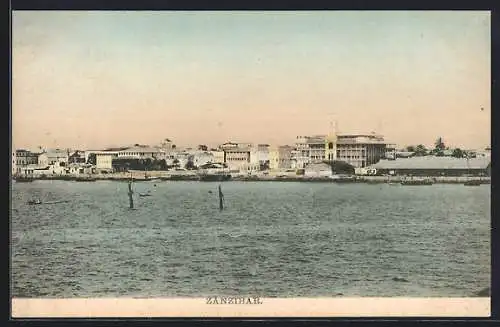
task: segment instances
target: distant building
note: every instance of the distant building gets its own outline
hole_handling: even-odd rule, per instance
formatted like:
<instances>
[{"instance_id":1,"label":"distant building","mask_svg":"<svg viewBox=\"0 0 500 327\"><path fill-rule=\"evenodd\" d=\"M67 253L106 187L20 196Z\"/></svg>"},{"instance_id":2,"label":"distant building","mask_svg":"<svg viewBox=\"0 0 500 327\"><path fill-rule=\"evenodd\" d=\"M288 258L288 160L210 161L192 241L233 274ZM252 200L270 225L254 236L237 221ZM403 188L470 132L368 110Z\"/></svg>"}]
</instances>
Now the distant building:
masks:
<instances>
[{"instance_id":1,"label":"distant building","mask_svg":"<svg viewBox=\"0 0 500 327\"><path fill-rule=\"evenodd\" d=\"M208 163L213 163L215 162L215 158L213 154L207 151L198 151L193 154L193 164L197 167L199 167Z\"/></svg>"},{"instance_id":2,"label":"distant building","mask_svg":"<svg viewBox=\"0 0 500 327\"><path fill-rule=\"evenodd\" d=\"M140 159L144 159L148 158L152 159L156 159L158 156L162 151L159 149L147 146L134 146L118 151L118 158L121 157L135 157Z\"/></svg>"},{"instance_id":3,"label":"distant building","mask_svg":"<svg viewBox=\"0 0 500 327\"><path fill-rule=\"evenodd\" d=\"M165 152L169 152L171 150L175 149L175 145L174 145L172 140L168 138L163 139L160 144L160 149Z\"/></svg>"},{"instance_id":4,"label":"distant building","mask_svg":"<svg viewBox=\"0 0 500 327\"><path fill-rule=\"evenodd\" d=\"M76 150L77 151L73 151L69 156L68 163L85 163L85 153L84 151Z\"/></svg>"},{"instance_id":5,"label":"distant building","mask_svg":"<svg viewBox=\"0 0 500 327\"><path fill-rule=\"evenodd\" d=\"M247 162L249 163L244 163L240 165L239 166L239 172L241 173L250 175L260 171L260 164L257 162Z\"/></svg>"},{"instance_id":6,"label":"distant building","mask_svg":"<svg viewBox=\"0 0 500 327\"><path fill-rule=\"evenodd\" d=\"M270 148L269 144L258 144L257 147L257 155L259 162L261 166L268 165L269 163L269 148Z\"/></svg>"},{"instance_id":7,"label":"distant building","mask_svg":"<svg viewBox=\"0 0 500 327\"><path fill-rule=\"evenodd\" d=\"M56 149L54 150L47 150L39 155L38 158L38 165L43 168L48 166L58 164L62 164L59 166L63 167L68 163L69 159L69 155L67 151L63 150Z\"/></svg>"},{"instance_id":8,"label":"distant building","mask_svg":"<svg viewBox=\"0 0 500 327\"><path fill-rule=\"evenodd\" d=\"M326 153L325 148L325 143L327 143L327 135L315 135L313 136L297 136L295 146L293 153L292 161L295 168L303 168L311 163L318 163L324 161Z\"/></svg>"},{"instance_id":9,"label":"distant building","mask_svg":"<svg viewBox=\"0 0 500 327\"><path fill-rule=\"evenodd\" d=\"M104 172L102 171L111 172L113 171L113 159L116 157L112 154L104 153L96 153L96 160L95 167L98 172Z\"/></svg>"},{"instance_id":10,"label":"distant building","mask_svg":"<svg viewBox=\"0 0 500 327\"><path fill-rule=\"evenodd\" d=\"M448 157L424 156L420 157L414 157L405 159L389 160L382 160L368 168L376 169L378 175L382 174L414 176L463 176L467 175L480 176L490 176L491 172L491 159L487 157L480 157L471 159Z\"/></svg>"},{"instance_id":11,"label":"distant building","mask_svg":"<svg viewBox=\"0 0 500 327\"><path fill-rule=\"evenodd\" d=\"M15 150L12 154L12 174L33 174L35 169L39 166L39 161L40 151L44 151L40 148L34 150L20 149Z\"/></svg>"},{"instance_id":12,"label":"distant building","mask_svg":"<svg viewBox=\"0 0 500 327\"><path fill-rule=\"evenodd\" d=\"M293 154L293 166L296 168L303 168L312 163L319 163L325 161L333 161L337 160L346 162L355 167L364 167L378 162L381 158L386 158L387 144L381 135L371 134L337 134L333 129L328 135L298 136L296 142ZM389 150L393 153L395 149L391 147Z\"/></svg>"},{"instance_id":13,"label":"distant building","mask_svg":"<svg viewBox=\"0 0 500 327\"><path fill-rule=\"evenodd\" d=\"M16 174L17 170L16 159L16 152L14 152L16 151L12 152L11 161L11 171L12 175Z\"/></svg>"},{"instance_id":14,"label":"distant building","mask_svg":"<svg viewBox=\"0 0 500 327\"><path fill-rule=\"evenodd\" d=\"M84 163L70 163L67 168L66 171L68 174L75 175L88 174L92 174L96 172L96 168L93 165Z\"/></svg>"},{"instance_id":15,"label":"distant building","mask_svg":"<svg viewBox=\"0 0 500 327\"><path fill-rule=\"evenodd\" d=\"M288 169L292 168L292 155L294 148L290 146L286 145L276 147L272 147L269 151L269 168L272 170Z\"/></svg>"},{"instance_id":16,"label":"distant building","mask_svg":"<svg viewBox=\"0 0 500 327\"><path fill-rule=\"evenodd\" d=\"M346 162L357 168L361 168L375 164L386 156L386 143L383 136L372 133L370 134L348 134L338 135L337 140L337 160Z\"/></svg>"},{"instance_id":17,"label":"distant building","mask_svg":"<svg viewBox=\"0 0 500 327\"><path fill-rule=\"evenodd\" d=\"M229 169L233 171L239 171L242 167L247 165L250 161L251 148L249 147L227 146L223 148L224 154L224 161L228 166Z\"/></svg>"},{"instance_id":18,"label":"distant building","mask_svg":"<svg viewBox=\"0 0 500 327\"><path fill-rule=\"evenodd\" d=\"M15 151L14 155L14 159L15 163L16 171L18 173L22 173L24 167L36 165L38 164L38 159L39 153L28 150L23 149L19 149Z\"/></svg>"},{"instance_id":19,"label":"distant building","mask_svg":"<svg viewBox=\"0 0 500 327\"><path fill-rule=\"evenodd\" d=\"M211 150L210 152L212 155L214 159L214 163L219 163L221 164L225 162L224 157L225 159L224 151L220 150Z\"/></svg>"},{"instance_id":20,"label":"distant building","mask_svg":"<svg viewBox=\"0 0 500 327\"><path fill-rule=\"evenodd\" d=\"M333 177L332 168L329 164L323 163L312 163L307 166L304 170L304 176L313 178L314 177Z\"/></svg>"},{"instance_id":21,"label":"distant building","mask_svg":"<svg viewBox=\"0 0 500 327\"><path fill-rule=\"evenodd\" d=\"M91 150L85 151L85 162L89 162L89 158L94 156L98 154L108 154L113 156L113 158L122 158L120 157L143 159L157 159L164 158L164 153L161 149L147 146L143 145L133 145L135 146L130 146L115 148L110 148L102 150Z\"/></svg>"}]
</instances>

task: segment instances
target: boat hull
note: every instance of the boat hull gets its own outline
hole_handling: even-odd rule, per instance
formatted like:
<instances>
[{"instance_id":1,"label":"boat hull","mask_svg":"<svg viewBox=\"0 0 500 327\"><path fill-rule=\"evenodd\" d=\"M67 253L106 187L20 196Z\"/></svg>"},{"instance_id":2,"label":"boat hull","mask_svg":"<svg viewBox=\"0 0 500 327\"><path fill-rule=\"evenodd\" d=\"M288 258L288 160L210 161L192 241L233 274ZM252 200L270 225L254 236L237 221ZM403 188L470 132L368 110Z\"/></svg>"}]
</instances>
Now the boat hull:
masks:
<instances>
[{"instance_id":1,"label":"boat hull","mask_svg":"<svg viewBox=\"0 0 500 327\"><path fill-rule=\"evenodd\" d=\"M429 185L433 185L433 182L431 181L404 181L400 183L402 184L401 185L411 186L415 186L422 185L422 186Z\"/></svg>"},{"instance_id":2,"label":"boat hull","mask_svg":"<svg viewBox=\"0 0 500 327\"><path fill-rule=\"evenodd\" d=\"M201 181L205 181L209 182L214 181L227 181L231 179L231 175L210 175L206 174L208 175L203 175L199 177L200 182Z\"/></svg>"},{"instance_id":3,"label":"boat hull","mask_svg":"<svg viewBox=\"0 0 500 327\"><path fill-rule=\"evenodd\" d=\"M14 178L15 182L18 183L22 183L33 182L33 180L35 179L31 178L17 177L19 178Z\"/></svg>"},{"instance_id":4,"label":"boat hull","mask_svg":"<svg viewBox=\"0 0 500 327\"><path fill-rule=\"evenodd\" d=\"M482 184L481 181L477 180L478 181L466 181L464 184L464 186L480 186Z\"/></svg>"}]
</instances>

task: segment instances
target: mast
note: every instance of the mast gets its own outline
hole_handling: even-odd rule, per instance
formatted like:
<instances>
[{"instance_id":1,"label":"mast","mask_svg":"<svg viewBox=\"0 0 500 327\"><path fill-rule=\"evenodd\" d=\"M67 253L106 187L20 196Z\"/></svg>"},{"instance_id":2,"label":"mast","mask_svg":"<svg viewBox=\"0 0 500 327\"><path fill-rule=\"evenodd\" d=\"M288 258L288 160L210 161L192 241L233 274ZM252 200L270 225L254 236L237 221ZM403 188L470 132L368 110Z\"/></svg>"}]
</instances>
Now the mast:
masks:
<instances>
[{"instance_id":1,"label":"mast","mask_svg":"<svg viewBox=\"0 0 500 327\"><path fill-rule=\"evenodd\" d=\"M134 208L133 198L132 183L132 172L131 174L131 178L128 183L128 188L129 204L129 208L132 209Z\"/></svg>"},{"instance_id":2,"label":"mast","mask_svg":"<svg viewBox=\"0 0 500 327\"><path fill-rule=\"evenodd\" d=\"M219 184L218 190L219 192L219 208L221 212L224 208L223 202L224 198L224 196L221 189L221 185Z\"/></svg>"}]
</instances>

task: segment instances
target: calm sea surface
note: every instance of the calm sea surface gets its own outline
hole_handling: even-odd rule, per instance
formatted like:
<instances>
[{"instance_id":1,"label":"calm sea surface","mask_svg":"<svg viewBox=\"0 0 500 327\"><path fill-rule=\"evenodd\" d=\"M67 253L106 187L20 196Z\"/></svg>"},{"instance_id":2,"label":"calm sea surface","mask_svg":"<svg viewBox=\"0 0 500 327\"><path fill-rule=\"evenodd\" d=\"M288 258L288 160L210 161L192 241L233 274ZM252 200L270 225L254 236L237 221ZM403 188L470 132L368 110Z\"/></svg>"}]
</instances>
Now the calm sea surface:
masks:
<instances>
[{"instance_id":1,"label":"calm sea surface","mask_svg":"<svg viewBox=\"0 0 500 327\"><path fill-rule=\"evenodd\" d=\"M227 182L222 184L226 207L221 213L218 208L217 183L183 182L141 182L133 184L136 192L151 191L151 197L135 197L136 210L128 210L127 183L108 181L81 183L58 181L37 181L12 185L11 251L12 297L111 297L125 296L152 297L225 295L258 295L266 297L363 296L469 296L490 285L490 186L468 187L457 185L411 186L274 182ZM45 201L70 200L65 203L30 206L25 203L34 197Z\"/></svg>"}]
</instances>

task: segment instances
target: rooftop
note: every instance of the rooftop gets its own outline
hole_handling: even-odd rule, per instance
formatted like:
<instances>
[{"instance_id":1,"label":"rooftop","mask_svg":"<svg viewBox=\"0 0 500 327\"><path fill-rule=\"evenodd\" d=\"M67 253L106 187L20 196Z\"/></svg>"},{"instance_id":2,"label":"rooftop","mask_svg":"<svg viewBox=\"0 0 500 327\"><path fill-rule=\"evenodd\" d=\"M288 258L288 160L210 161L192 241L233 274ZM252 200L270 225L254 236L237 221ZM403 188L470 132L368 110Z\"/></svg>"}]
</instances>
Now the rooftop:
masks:
<instances>
[{"instance_id":1,"label":"rooftop","mask_svg":"<svg viewBox=\"0 0 500 327\"><path fill-rule=\"evenodd\" d=\"M370 168L381 169L485 169L491 164L491 159L486 157L472 158L468 160L464 158L443 157L427 156L423 156L421 157L413 157L404 159L388 160L382 160L370 167Z\"/></svg>"}]
</instances>

